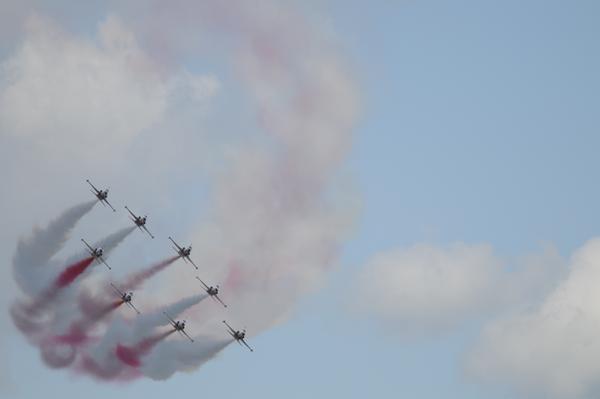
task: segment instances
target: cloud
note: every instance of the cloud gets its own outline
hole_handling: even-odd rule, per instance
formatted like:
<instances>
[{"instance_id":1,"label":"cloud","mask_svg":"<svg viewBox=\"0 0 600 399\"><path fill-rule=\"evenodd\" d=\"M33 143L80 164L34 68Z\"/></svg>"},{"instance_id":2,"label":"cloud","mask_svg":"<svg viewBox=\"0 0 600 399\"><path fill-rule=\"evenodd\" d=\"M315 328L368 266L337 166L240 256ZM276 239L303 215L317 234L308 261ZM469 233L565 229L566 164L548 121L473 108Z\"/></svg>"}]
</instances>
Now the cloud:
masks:
<instances>
[{"instance_id":1,"label":"cloud","mask_svg":"<svg viewBox=\"0 0 600 399\"><path fill-rule=\"evenodd\" d=\"M406 249L397 249L375 255L366 264L357 280L357 288L354 303L358 310L374 315L396 330L404 333L428 331L437 331L452 327L489 310L498 303L498 282L502 275L504 266L502 261L494 255L492 248L488 245L471 245L459 243L442 248L422 243Z\"/></svg>"},{"instance_id":2,"label":"cloud","mask_svg":"<svg viewBox=\"0 0 600 399\"><path fill-rule=\"evenodd\" d=\"M525 393L529 397L578 398L591 396L600 383L600 291L597 286L600 279L600 237L589 241L574 253L569 262L569 273L546 297L539 305L532 309L516 312L499 318L486 325L478 342L468 356L467 367L468 373L482 381L505 384Z\"/></svg>"},{"instance_id":3,"label":"cloud","mask_svg":"<svg viewBox=\"0 0 600 399\"><path fill-rule=\"evenodd\" d=\"M40 18L30 18L27 38L15 54L3 63L0 91L0 132L26 138L52 151L77 151L92 145L100 151L119 145L124 147L141 131L153 125L161 119L166 107L167 87L137 45L134 36L124 28L116 18L110 18L100 25L97 39L93 41L69 35L51 22Z\"/></svg>"},{"instance_id":4,"label":"cloud","mask_svg":"<svg viewBox=\"0 0 600 399\"><path fill-rule=\"evenodd\" d=\"M473 321L480 323L507 312L514 312L538 304L553 290L564 275L565 263L554 247L547 246L514 260L505 259L496 255L489 244L475 244L455 243L447 246L437 246L430 244L418 244L408 248L385 251L371 257L362 268L356 278L348 297L352 309L360 315L375 318L396 334L403 335L444 333Z\"/></svg>"},{"instance_id":5,"label":"cloud","mask_svg":"<svg viewBox=\"0 0 600 399\"><path fill-rule=\"evenodd\" d=\"M70 34L50 20L39 17L32 17L28 20L25 40L8 59L3 62L0 71L0 134L11 135L38 146L44 151L73 156L91 148L99 152L122 153L139 133L156 125L164 119L171 103L178 98L177 90L186 90L193 101L203 101L215 94L219 86L218 80L212 76L196 75L184 70L165 75L138 45L135 35L116 17L109 17L99 25L96 37L88 38Z\"/></svg>"}]
</instances>

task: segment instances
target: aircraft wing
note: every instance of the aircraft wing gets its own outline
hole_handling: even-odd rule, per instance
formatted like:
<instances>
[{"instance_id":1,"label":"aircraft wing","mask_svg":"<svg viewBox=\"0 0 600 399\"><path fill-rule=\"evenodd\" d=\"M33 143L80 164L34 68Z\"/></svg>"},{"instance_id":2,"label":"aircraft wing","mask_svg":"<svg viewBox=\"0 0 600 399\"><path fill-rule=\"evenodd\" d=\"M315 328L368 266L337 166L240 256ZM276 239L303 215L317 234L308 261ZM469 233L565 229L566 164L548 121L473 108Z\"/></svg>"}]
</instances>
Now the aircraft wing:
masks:
<instances>
[{"instance_id":1,"label":"aircraft wing","mask_svg":"<svg viewBox=\"0 0 600 399\"><path fill-rule=\"evenodd\" d=\"M82 238L81 240L87 247L90 251L92 254L94 250L94 248L93 248Z\"/></svg>"},{"instance_id":2,"label":"aircraft wing","mask_svg":"<svg viewBox=\"0 0 600 399\"><path fill-rule=\"evenodd\" d=\"M197 275L196 278L196 279L201 282L201 283L207 291L209 288Z\"/></svg>"},{"instance_id":3,"label":"aircraft wing","mask_svg":"<svg viewBox=\"0 0 600 399\"><path fill-rule=\"evenodd\" d=\"M125 209L127 209L127 211L131 214L134 219L136 219L137 218L135 214L126 206L125 205Z\"/></svg>"},{"instance_id":4,"label":"aircraft wing","mask_svg":"<svg viewBox=\"0 0 600 399\"><path fill-rule=\"evenodd\" d=\"M184 330L178 330L181 334L188 338L191 342L195 342L194 341Z\"/></svg>"},{"instance_id":5,"label":"aircraft wing","mask_svg":"<svg viewBox=\"0 0 600 399\"><path fill-rule=\"evenodd\" d=\"M253 349L246 343L244 339L241 339L237 341L240 342L244 344L252 353L253 351Z\"/></svg>"},{"instance_id":6,"label":"aircraft wing","mask_svg":"<svg viewBox=\"0 0 600 399\"><path fill-rule=\"evenodd\" d=\"M227 305L217 296L219 295L214 295L213 298L214 298L220 302L226 309L227 307Z\"/></svg>"},{"instance_id":7,"label":"aircraft wing","mask_svg":"<svg viewBox=\"0 0 600 399\"><path fill-rule=\"evenodd\" d=\"M162 313L167 317L167 318L172 326L175 327L176 324L174 320L165 312Z\"/></svg>"},{"instance_id":8,"label":"aircraft wing","mask_svg":"<svg viewBox=\"0 0 600 399\"><path fill-rule=\"evenodd\" d=\"M181 251L182 249L170 236L168 237L177 248L178 251Z\"/></svg>"},{"instance_id":9,"label":"aircraft wing","mask_svg":"<svg viewBox=\"0 0 600 399\"><path fill-rule=\"evenodd\" d=\"M109 270L113 270L112 269L106 262L102 256L96 258L101 261Z\"/></svg>"},{"instance_id":10,"label":"aircraft wing","mask_svg":"<svg viewBox=\"0 0 600 399\"><path fill-rule=\"evenodd\" d=\"M125 294L119 290L113 283L110 283L110 284L113 288L115 292L117 292L118 295L122 297Z\"/></svg>"},{"instance_id":11,"label":"aircraft wing","mask_svg":"<svg viewBox=\"0 0 600 399\"><path fill-rule=\"evenodd\" d=\"M231 335L235 337L234 335L235 331L224 319L223 322L228 328L230 330L228 331Z\"/></svg>"},{"instance_id":12,"label":"aircraft wing","mask_svg":"<svg viewBox=\"0 0 600 399\"><path fill-rule=\"evenodd\" d=\"M100 193L99 192L99 190L91 183L89 179L86 179L86 182L92 187L96 194Z\"/></svg>"},{"instance_id":13,"label":"aircraft wing","mask_svg":"<svg viewBox=\"0 0 600 399\"><path fill-rule=\"evenodd\" d=\"M141 228L143 228L149 235L153 240L155 238L151 233L145 226L146 225L142 225Z\"/></svg>"},{"instance_id":14,"label":"aircraft wing","mask_svg":"<svg viewBox=\"0 0 600 399\"><path fill-rule=\"evenodd\" d=\"M138 315L141 314L139 310L129 301L130 302L126 302L128 306L130 306Z\"/></svg>"},{"instance_id":15,"label":"aircraft wing","mask_svg":"<svg viewBox=\"0 0 600 399\"><path fill-rule=\"evenodd\" d=\"M106 203L113 211L114 212L116 212L116 210L105 197L102 201Z\"/></svg>"},{"instance_id":16,"label":"aircraft wing","mask_svg":"<svg viewBox=\"0 0 600 399\"><path fill-rule=\"evenodd\" d=\"M195 268L197 270L199 269L197 265L192 261L189 255L185 257Z\"/></svg>"}]
</instances>

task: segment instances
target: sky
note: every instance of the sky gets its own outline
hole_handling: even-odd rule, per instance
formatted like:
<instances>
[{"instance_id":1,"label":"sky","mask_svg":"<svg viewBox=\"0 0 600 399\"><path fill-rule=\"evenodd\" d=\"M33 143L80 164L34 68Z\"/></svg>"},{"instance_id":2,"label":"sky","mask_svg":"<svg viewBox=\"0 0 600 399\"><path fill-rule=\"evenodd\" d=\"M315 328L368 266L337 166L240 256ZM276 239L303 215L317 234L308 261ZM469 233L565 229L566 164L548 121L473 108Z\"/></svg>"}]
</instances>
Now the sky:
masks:
<instances>
[{"instance_id":1,"label":"sky","mask_svg":"<svg viewBox=\"0 0 600 399\"><path fill-rule=\"evenodd\" d=\"M56 397L163 397L167 396L326 397L388 396L418 398L595 398L600 384L600 302L595 283L600 277L600 246L595 208L600 201L594 170L598 170L600 62L598 48L600 5L591 1L431 1L333 1L234 3L218 8L218 2L176 2L169 8L137 2L91 2L79 7L62 2L7 2L0 24L0 176L3 182L0 200L3 304L0 374L0 398L39 398L50 390ZM114 214L98 205L77 225L61 255L65 258L80 250L78 237L101 238L128 224L122 205L148 213L154 241L134 231L111 257L115 277L170 255L166 235L192 243L203 277L223 282L240 273L242 282L229 287L227 312L203 302L189 314L191 332L220 334L210 322L224 318L247 329L253 354L233 343L199 368L158 381L147 376L131 382L101 382L76 371L47 369L36 350L13 325L7 310L22 293L12 277L16 243L70 207L91 199L85 178L107 187L119 211ZM179 261L137 293L142 311L196 293L191 267ZM94 269L88 285L97 284L104 270Z\"/></svg>"}]
</instances>

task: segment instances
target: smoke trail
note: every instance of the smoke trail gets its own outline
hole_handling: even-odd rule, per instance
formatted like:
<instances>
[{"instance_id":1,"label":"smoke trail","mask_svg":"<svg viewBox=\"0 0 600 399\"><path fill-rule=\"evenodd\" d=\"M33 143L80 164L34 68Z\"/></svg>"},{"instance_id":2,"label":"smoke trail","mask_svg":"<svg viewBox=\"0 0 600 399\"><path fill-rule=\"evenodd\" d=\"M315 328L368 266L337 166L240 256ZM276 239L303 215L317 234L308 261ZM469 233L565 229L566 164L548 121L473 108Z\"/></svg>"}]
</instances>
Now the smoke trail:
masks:
<instances>
[{"instance_id":1,"label":"smoke trail","mask_svg":"<svg viewBox=\"0 0 600 399\"><path fill-rule=\"evenodd\" d=\"M53 344L59 346L62 344L71 346L75 347L90 343L97 340L97 338L90 337L87 333L84 326L77 323L73 323L68 333L63 335L58 335L50 338L45 341L49 344Z\"/></svg>"},{"instance_id":2,"label":"smoke trail","mask_svg":"<svg viewBox=\"0 0 600 399\"><path fill-rule=\"evenodd\" d=\"M284 319L299 297L317 287L337 259L341 245L352 224L353 210L344 209L343 201L337 201L334 178L350 147L352 130L358 112L359 102L355 84L343 59L320 29L297 13L289 3L264 2L258 11L252 2L235 1L224 4L218 1L199 2L179 0L176 5L152 14L152 21L145 26L149 29L158 24L171 30L176 39L186 36L198 26L208 26L234 40L233 62L255 110L258 124L267 137L240 148L215 183L211 199L213 207L209 222L200 227L194 241L206 242L194 255L200 263L218 265L221 279L225 281L229 300L238 304L231 310L233 318L244 320L252 332L259 332ZM175 286L190 286L189 282L180 276Z\"/></svg>"},{"instance_id":3,"label":"smoke trail","mask_svg":"<svg viewBox=\"0 0 600 399\"><path fill-rule=\"evenodd\" d=\"M39 269L46 265L50 260L62 247L69 237L70 233L78 221L94 207L96 200L80 204L68 209L51 222L43 229L35 229L29 238L19 240L13 259L13 271L16 281L24 292L34 294L44 288L47 281L43 277L48 277L48 270L42 271Z\"/></svg>"},{"instance_id":4,"label":"smoke trail","mask_svg":"<svg viewBox=\"0 0 600 399\"><path fill-rule=\"evenodd\" d=\"M215 184L212 196L213 210L210 221L200 228L194 241L206 243L195 254L199 262L218 266L219 278L224 281L228 299L237 304L229 311L232 318L244 321L255 334L284 319L299 297L317 286L335 261L352 222L353 212L342 208L342 201L338 202L333 187L334 177L350 146L351 132L358 110L358 97L354 82L342 58L320 30L296 12L289 3L263 2L259 9L251 2L233 0L227 3L211 0L201 2L177 0L171 7L165 8L159 3L142 26L148 34L159 24L167 33L156 52L162 56L171 54L181 48L177 46L199 27L208 27L234 41L232 60L255 109L258 122L268 138L240 148ZM170 352L174 358L169 368L155 374L156 378L164 378L183 368L185 353ZM143 371L153 371L163 362L151 354ZM207 326L219 316L215 311L208 311L199 322ZM176 276L172 286L189 288L192 284L183 276ZM189 369L204 363L201 354L184 368ZM162 58L167 66L171 60Z\"/></svg>"},{"instance_id":5,"label":"smoke trail","mask_svg":"<svg viewBox=\"0 0 600 399\"><path fill-rule=\"evenodd\" d=\"M91 244L92 248L103 248L103 257L106 259L111 252L118 247L119 244L130 234L135 230L136 226L130 226L119 230L114 233ZM68 259L66 263L72 263L86 255L86 251L83 251L78 254Z\"/></svg>"},{"instance_id":6,"label":"smoke trail","mask_svg":"<svg viewBox=\"0 0 600 399\"><path fill-rule=\"evenodd\" d=\"M78 302L80 310L83 315L82 323L92 323L100 320L111 312L124 304L122 299L110 301L104 298L100 299L89 296L85 290L81 292Z\"/></svg>"},{"instance_id":7,"label":"smoke trail","mask_svg":"<svg viewBox=\"0 0 600 399\"><path fill-rule=\"evenodd\" d=\"M128 364L137 364L133 361L138 358L132 350L145 341L140 339L156 328L170 323L163 313L166 311L171 317L175 318L186 310L197 304L207 297L206 293L186 298L148 314L144 314L135 318L133 323L125 323L119 319L115 320L108 328L98 345L85 354L77 365L76 370L103 380L128 380L142 375L138 374L132 374L128 367L122 368ZM122 347L117 354L117 347Z\"/></svg>"},{"instance_id":8,"label":"smoke trail","mask_svg":"<svg viewBox=\"0 0 600 399\"><path fill-rule=\"evenodd\" d=\"M69 237L70 233L78 221L94 207L96 200L80 204L75 206L65 211L57 218L48 224L45 229L35 229L30 239L23 239L19 241L15 255L13 259L13 264L17 267L34 267L43 266L53 256L60 250Z\"/></svg>"},{"instance_id":9,"label":"smoke trail","mask_svg":"<svg viewBox=\"0 0 600 399\"><path fill-rule=\"evenodd\" d=\"M129 290L137 288L144 282L167 267L175 262L180 257L174 256L169 258L147 268L143 270L132 274L126 277L125 281L122 285L122 290Z\"/></svg>"},{"instance_id":10,"label":"smoke trail","mask_svg":"<svg viewBox=\"0 0 600 399\"><path fill-rule=\"evenodd\" d=\"M130 226L132 227L127 227L120 230L99 241L94 244L95 247L99 247L103 248L105 253L109 253L115 249L129 234L135 230L136 226Z\"/></svg>"},{"instance_id":11,"label":"smoke trail","mask_svg":"<svg viewBox=\"0 0 600 399\"><path fill-rule=\"evenodd\" d=\"M81 358L80 362L76 364L75 371L92 376L101 381L129 381L141 377L142 375L137 369L129 367L123 367L123 362L115 356L114 362L105 367L103 365L87 354L84 354Z\"/></svg>"},{"instance_id":12,"label":"smoke trail","mask_svg":"<svg viewBox=\"0 0 600 399\"><path fill-rule=\"evenodd\" d=\"M209 296L203 292L203 294L195 295L178 301L161 309L151 313L143 315L137 318L133 330L136 335L142 334L146 331L154 327L168 325L169 321L165 316L163 312L167 313L172 318L177 318L182 313L193 306L199 303Z\"/></svg>"},{"instance_id":13,"label":"smoke trail","mask_svg":"<svg viewBox=\"0 0 600 399\"><path fill-rule=\"evenodd\" d=\"M67 367L72 364L76 357L77 353L74 347L70 345L57 345L53 343L49 342L41 345L40 352L42 358L47 365L52 368L63 368Z\"/></svg>"},{"instance_id":14,"label":"smoke trail","mask_svg":"<svg viewBox=\"0 0 600 399\"><path fill-rule=\"evenodd\" d=\"M172 328L171 330L161 333L143 340L133 347L129 347L119 344L115 350L116 356L124 363L132 367L139 367L141 364L140 357L148 353L156 345L161 341L165 339L170 335L176 331Z\"/></svg>"},{"instance_id":15,"label":"smoke trail","mask_svg":"<svg viewBox=\"0 0 600 399\"><path fill-rule=\"evenodd\" d=\"M234 341L233 339L216 338L211 336L194 336L194 346L187 341L175 340L167 341L156 347L146 358L140 369L143 374L155 380L163 380L169 378L178 370L187 371L193 370L215 357L217 354Z\"/></svg>"},{"instance_id":16,"label":"smoke trail","mask_svg":"<svg viewBox=\"0 0 600 399\"><path fill-rule=\"evenodd\" d=\"M90 336L89 331L106 317L113 311L125 303L121 300L119 300L102 306L95 302L87 305L80 305L84 310L80 319L73 322L68 333L62 335L58 335L50 338L49 342L56 344L68 344L74 346L79 346L92 343L98 340Z\"/></svg>"},{"instance_id":17,"label":"smoke trail","mask_svg":"<svg viewBox=\"0 0 600 399\"><path fill-rule=\"evenodd\" d=\"M58 288L62 288L70 284L80 275L91 265L95 258L93 257L88 257L68 267L60 274L56 280L54 285Z\"/></svg>"}]
</instances>

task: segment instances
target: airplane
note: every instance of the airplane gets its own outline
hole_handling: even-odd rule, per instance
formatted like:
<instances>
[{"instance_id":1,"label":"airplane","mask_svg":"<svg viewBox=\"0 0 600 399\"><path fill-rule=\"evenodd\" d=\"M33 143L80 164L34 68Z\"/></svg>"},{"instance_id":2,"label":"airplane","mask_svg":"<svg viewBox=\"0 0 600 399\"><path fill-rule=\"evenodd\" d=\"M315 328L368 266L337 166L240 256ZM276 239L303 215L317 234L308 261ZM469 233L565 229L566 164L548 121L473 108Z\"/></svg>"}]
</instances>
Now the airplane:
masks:
<instances>
[{"instance_id":1,"label":"airplane","mask_svg":"<svg viewBox=\"0 0 600 399\"><path fill-rule=\"evenodd\" d=\"M87 246L89 254L98 261L104 263L105 266L110 270L112 270L110 266L106 263L103 257L103 249L99 247L93 248L82 238L81 241Z\"/></svg>"},{"instance_id":2,"label":"airplane","mask_svg":"<svg viewBox=\"0 0 600 399\"><path fill-rule=\"evenodd\" d=\"M111 283L111 285L116 293L119 295L123 303L125 303L131 307L137 314L140 314L140 311L131 303L133 294L134 293L130 292L128 293L120 291L115 285Z\"/></svg>"},{"instance_id":3,"label":"airplane","mask_svg":"<svg viewBox=\"0 0 600 399\"><path fill-rule=\"evenodd\" d=\"M195 342L194 341L184 330L185 330L185 325L186 321L185 320L181 321L175 321L165 312L162 313L166 316L173 328L181 334L188 338L191 342Z\"/></svg>"},{"instance_id":4,"label":"airplane","mask_svg":"<svg viewBox=\"0 0 600 399\"><path fill-rule=\"evenodd\" d=\"M245 342L244 337L245 339L246 330L244 329L241 331L237 330L237 331L232 328L224 319L223 322L228 328L228 332L241 346L242 342L252 353L253 349Z\"/></svg>"},{"instance_id":5,"label":"airplane","mask_svg":"<svg viewBox=\"0 0 600 399\"><path fill-rule=\"evenodd\" d=\"M107 205L114 211L112 212L116 212L116 209L109 203L107 199L109 190L108 188L104 190L99 190L91 183L89 179L86 179L86 182L91 186L93 190L90 190L103 205Z\"/></svg>"},{"instance_id":6,"label":"airplane","mask_svg":"<svg viewBox=\"0 0 600 399\"><path fill-rule=\"evenodd\" d=\"M198 266L192 261L190 257L192 246L187 247L187 248L179 246L169 235L168 239L169 238L177 248L173 247L173 248L184 261L188 261L198 270Z\"/></svg>"},{"instance_id":7,"label":"airplane","mask_svg":"<svg viewBox=\"0 0 600 399\"><path fill-rule=\"evenodd\" d=\"M211 286L210 287L206 284L198 277L195 278L199 281L200 281L205 288L205 290L208 294L213 300L217 300L219 302L225 307L227 307L227 306L218 296L219 288L219 284L215 287Z\"/></svg>"},{"instance_id":8,"label":"airplane","mask_svg":"<svg viewBox=\"0 0 600 399\"><path fill-rule=\"evenodd\" d=\"M146 227L145 225L146 223L147 217L145 214L142 218L142 216L136 216L126 205L125 207L131 215L132 217L131 219L140 230L145 230L153 240L155 238L149 231Z\"/></svg>"}]
</instances>

